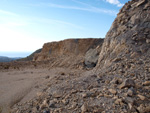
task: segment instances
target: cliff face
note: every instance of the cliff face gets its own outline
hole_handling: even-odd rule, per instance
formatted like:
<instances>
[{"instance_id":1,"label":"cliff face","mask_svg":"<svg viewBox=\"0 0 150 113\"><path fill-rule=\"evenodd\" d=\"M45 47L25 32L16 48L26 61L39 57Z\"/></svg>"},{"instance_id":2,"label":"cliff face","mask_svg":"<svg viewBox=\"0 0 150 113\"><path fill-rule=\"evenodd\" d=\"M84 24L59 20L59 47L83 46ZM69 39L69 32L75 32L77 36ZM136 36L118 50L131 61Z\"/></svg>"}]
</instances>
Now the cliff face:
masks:
<instances>
[{"instance_id":1,"label":"cliff face","mask_svg":"<svg viewBox=\"0 0 150 113\"><path fill-rule=\"evenodd\" d=\"M68 40L64 40L59 42L53 42L44 44L44 45L41 52L35 55L33 60L36 61L50 60L52 58L57 58L65 56L65 57L74 56L78 57L79 56L84 56L87 51L91 48L94 48L99 45L102 45L103 41L103 39L66 39Z\"/></svg>"},{"instance_id":2,"label":"cliff face","mask_svg":"<svg viewBox=\"0 0 150 113\"><path fill-rule=\"evenodd\" d=\"M106 66L110 66L116 58L117 61L118 60L122 60L127 58L130 59L140 58L142 56L147 55L149 54L150 40L150 1L148 0L132 0L125 4L123 8L121 9L107 34L103 44L102 49L100 53L98 67Z\"/></svg>"}]
</instances>

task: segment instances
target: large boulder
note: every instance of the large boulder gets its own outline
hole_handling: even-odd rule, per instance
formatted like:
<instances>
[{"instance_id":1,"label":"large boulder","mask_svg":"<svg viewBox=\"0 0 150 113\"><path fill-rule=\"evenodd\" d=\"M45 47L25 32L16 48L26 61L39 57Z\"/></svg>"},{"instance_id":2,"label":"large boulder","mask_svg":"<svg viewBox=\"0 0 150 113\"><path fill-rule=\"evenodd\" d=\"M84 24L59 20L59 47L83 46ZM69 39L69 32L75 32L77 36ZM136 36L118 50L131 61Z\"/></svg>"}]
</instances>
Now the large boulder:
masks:
<instances>
[{"instance_id":1,"label":"large boulder","mask_svg":"<svg viewBox=\"0 0 150 113\"><path fill-rule=\"evenodd\" d=\"M85 65L89 68L95 67L97 63L99 55L98 51L95 49L91 49L88 51L87 52L85 56Z\"/></svg>"},{"instance_id":2,"label":"large boulder","mask_svg":"<svg viewBox=\"0 0 150 113\"><path fill-rule=\"evenodd\" d=\"M95 48L92 48L90 49L86 52L84 62L86 67L91 68L95 67L97 64L99 56L99 54L101 50L102 44L104 43L100 43L100 45Z\"/></svg>"}]
</instances>

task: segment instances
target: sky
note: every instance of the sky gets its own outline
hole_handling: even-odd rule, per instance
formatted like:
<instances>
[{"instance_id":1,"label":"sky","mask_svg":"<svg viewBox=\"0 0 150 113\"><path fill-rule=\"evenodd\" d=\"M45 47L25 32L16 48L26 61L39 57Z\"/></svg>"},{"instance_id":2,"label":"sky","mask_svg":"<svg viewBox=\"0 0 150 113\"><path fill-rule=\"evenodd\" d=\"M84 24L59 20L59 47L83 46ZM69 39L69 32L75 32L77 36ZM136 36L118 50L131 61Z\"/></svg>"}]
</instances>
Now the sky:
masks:
<instances>
[{"instance_id":1,"label":"sky","mask_svg":"<svg viewBox=\"0 0 150 113\"><path fill-rule=\"evenodd\" d=\"M117 14L124 4L130 0L0 0L0 56L17 57L23 57L27 56L36 50L42 47L44 43L55 41L58 41L70 38L104 38L110 27L115 18L116 18Z\"/></svg>"}]
</instances>

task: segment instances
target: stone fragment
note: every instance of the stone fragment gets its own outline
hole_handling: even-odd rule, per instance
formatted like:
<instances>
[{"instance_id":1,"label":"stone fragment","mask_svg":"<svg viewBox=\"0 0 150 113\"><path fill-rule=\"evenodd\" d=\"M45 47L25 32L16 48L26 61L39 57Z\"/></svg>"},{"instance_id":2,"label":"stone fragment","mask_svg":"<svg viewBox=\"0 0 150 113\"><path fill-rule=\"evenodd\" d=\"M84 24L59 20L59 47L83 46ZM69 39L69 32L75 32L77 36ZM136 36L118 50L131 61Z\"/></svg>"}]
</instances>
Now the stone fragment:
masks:
<instances>
[{"instance_id":1,"label":"stone fragment","mask_svg":"<svg viewBox=\"0 0 150 113\"><path fill-rule=\"evenodd\" d=\"M93 113L105 113L103 111L105 110L102 108L98 108L98 107L94 109Z\"/></svg>"},{"instance_id":2,"label":"stone fragment","mask_svg":"<svg viewBox=\"0 0 150 113\"><path fill-rule=\"evenodd\" d=\"M50 92L50 96L51 95L55 98L59 98L63 95L63 91L60 89L56 90L48 91Z\"/></svg>"},{"instance_id":3,"label":"stone fragment","mask_svg":"<svg viewBox=\"0 0 150 113\"><path fill-rule=\"evenodd\" d=\"M62 100L63 104L67 105L69 102L68 100L64 99Z\"/></svg>"},{"instance_id":4,"label":"stone fragment","mask_svg":"<svg viewBox=\"0 0 150 113\"><path fill-rule=\"evenodd\" d=\"M42 110L47 107L45 104L41 104L40 107L41 111Z\"/></svg>"},{"instance_id":5,"label":"stone fragment","mask_svg":"<svg viewBox=\"0 0 150 113\"><path fill-rule=\"evenodd\" d=\"M109 89L109 92L113 94L116 94L118 92L114 89Z\"/></svg>"},{"instance_id":6,"label":"stone fragment","mask_svg":"<svg viewBox=\"0 0 150 113\"><path fill-rule=\"evenodd\" d=\"M135 90L131 87L132 88L128 89L127 94L127 96L131 96L131 97L136 94Z\"/></svg>"},{"instance_id":7,"label":"stone fragment","mask_svg":"<svg viewBox=\"0 0 150 113\"><path fill-rule=\"evenodd\" d=\"M89 95L87 93L83 93L82 96L84 98L85 98Z\"/></svg>"},{"instance_id":8,"label":"stone fragment","mask_svg":"<svg viewBox=\"0 0 150 113\"><path fill-rule=\"evenodd\" d=\"M55 104L56 102L52 100L49 102L49 107L51 108L55 108Z\"/></svg>"},{"instance_id":9,"label":"stone fragment","mask_svg":"<svg viewBox=\"0 0 150 113\"><path fill-rule=\"evenodd\" d=\"M48 110L44 110L43 113L50 113L50 111Z\"/></svg>"},{"instance_id":10,"label":"stone fragment","mask_svg":"<svg viewBox=\"0 0 150 113\"><path fill-rule=\"evenodd\" d=\"M135 6L137 7L144 4L146 1L147 0L142 0Z\"/></svg>"},{"instance_id":11,"label":"stone fragment","mask_svg":"<svg viewBox=\"0 0 150 113\"><path fill-rule=\"evenodd\" d=\"M75 109L77 105L76 101L75 103L74 101L69 108L70 109Z\"/></svg>"},{"instance_id":12,"label":"stone fragment","mask_svg":"<svg viewBox=\"0 0 150 113\"><path fill-rule=\"evenodd\" d=\"M126 88L127 86L127 88L134 87L135 87L135 83L133 79L127 79L120 85L120 89Z\"/></svg>"},{"instance_id":13,"label":"stone fragment","mask_svg":"<svg viewBox=\"0 0 150 113\"><path fill-rule=\"evenodd\" d=\"M142 84L145 86L149 86L150 85L150 81L146 81Z\"/></svg>"},{"instance_id":14,"label":"stone fragment","mask_svg":"<svg viewBox=\"0 0 150 113\"><path fill-rule=\"evenodd\" d=\"M87 105L85 104L84 103L81 107L81 109L82 113L85 113L87 110Z\"/></svg>"},{"instance_id":15,"label":"stone fragment","mask_svg":"<svg viewBox=\"0 0 150 113\"><path fill-rule=\"evenodd\" d=\"M137 108L140 113L150 113L150 104L146 105L146 106L142 104Z\"/></svg>"},{"instance_id":16,"label":"stone fragment","mask_svg":"<svg viewBox=\"0 0 150 113\"><path fill-rule=\"evenodd\" d=\"M134 106L130 103L128 103L129 108L132 109L133 107Z\"/></svg>"},{"instance_id":17,"label":"stone fragment","mask_svg":"<svg viewBox=\"0 0 150 113\"><path fill-rule=\"evenodd\" d=\"M115 77L110 83L117 84L121 84L123 80L120 78Z\"/></svg>"},{"instance_id":18,"label":"stone fragment","mask_svg":"<svg viewBox=\"0 0 150 113\"><path fill-rule=\"evenodd\" d=\"M126 97L124 100L125 102L129 104L129 103L133 105L134 105L135 101L136 100L130 97Z\"/></svg>"},{"instance_id":19,"label":"stone fragment","mask_svg":"<svg viewBox=\"0 0 150 113\"><path fill-rule=\"evenodd\" d=\"M48 105L48 100L46 98L43 102L44 105Z\"/></svg>"},{"instance_id":20,"label":"stone fragment","mask_svg":"<svg viewBox=\"0 0 150 113\"><path fill-rule=\"evenodd\" d=\"M117 105L121 105L123 103L122 100L123 99L116 99L114 103Z\"/></svg>"},{"instance_id":21,"label":"stone fragment","mask_svg":"<svg viewBox=\"0 0 150 113\"><path fill-rule=\"evenodd\" d=\"M139 94L137 95L141 100L145 100L147 98L144 96Z\"/></svg>"},{"instance_id":22,"label":"stone fragment","mask_svg":"<svg viewBox=\"0 0 150 113\"><path fill-rule=\"evenodd\" d=\"M121 58L116 58L112 61L114 62L118 62L122 60Z\"/></svg>"},{"instance_id":23,"label":"stone fragment","mask_svg":"<svg viewBox=\"0 0 150 113\"><path fill-rule=\"evenodd\" d=\"M43 92L37 92L36 96L37 95L39 97L43 95Z\"/></svg>"},{"instance_id":24,"label":"stone fragment","mask_svg":"<svg viewBox=\"0 0 150 113\"><path fill-rule=\"evenodd\" d=\"M112 95L104 94L104 97L108 98L112 98Z\"/></svg>"}]
</instances>

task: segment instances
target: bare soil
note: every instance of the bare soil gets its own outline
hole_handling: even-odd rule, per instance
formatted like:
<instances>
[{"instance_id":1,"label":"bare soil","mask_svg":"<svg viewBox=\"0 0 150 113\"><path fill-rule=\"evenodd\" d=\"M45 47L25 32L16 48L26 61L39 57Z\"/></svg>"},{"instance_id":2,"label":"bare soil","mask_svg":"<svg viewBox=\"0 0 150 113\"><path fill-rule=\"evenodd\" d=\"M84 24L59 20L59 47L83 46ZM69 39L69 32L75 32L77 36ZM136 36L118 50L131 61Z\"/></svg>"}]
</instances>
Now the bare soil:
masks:
<instances>
[{"instance_id":1,"label":"bare soil","mask_svg":"<svg viewBox=\"0 0 150 113\"><path fill-rule=\"evenodd\" d=\"M67 69L60 68L48 69L49 68L45 69L39 68L37 69L33 68L31 69L14 70L2 71L0 73L0 107L2 111L2 113L8 113L10 109L14 104L21 103L28 101L35 97L38 93L43 91L45 87L44 87L49 81L49 79L55 76L60 72L60 73L64 71L64 69L66 74L67 70Z\"/></svg>"}]
</instances>

